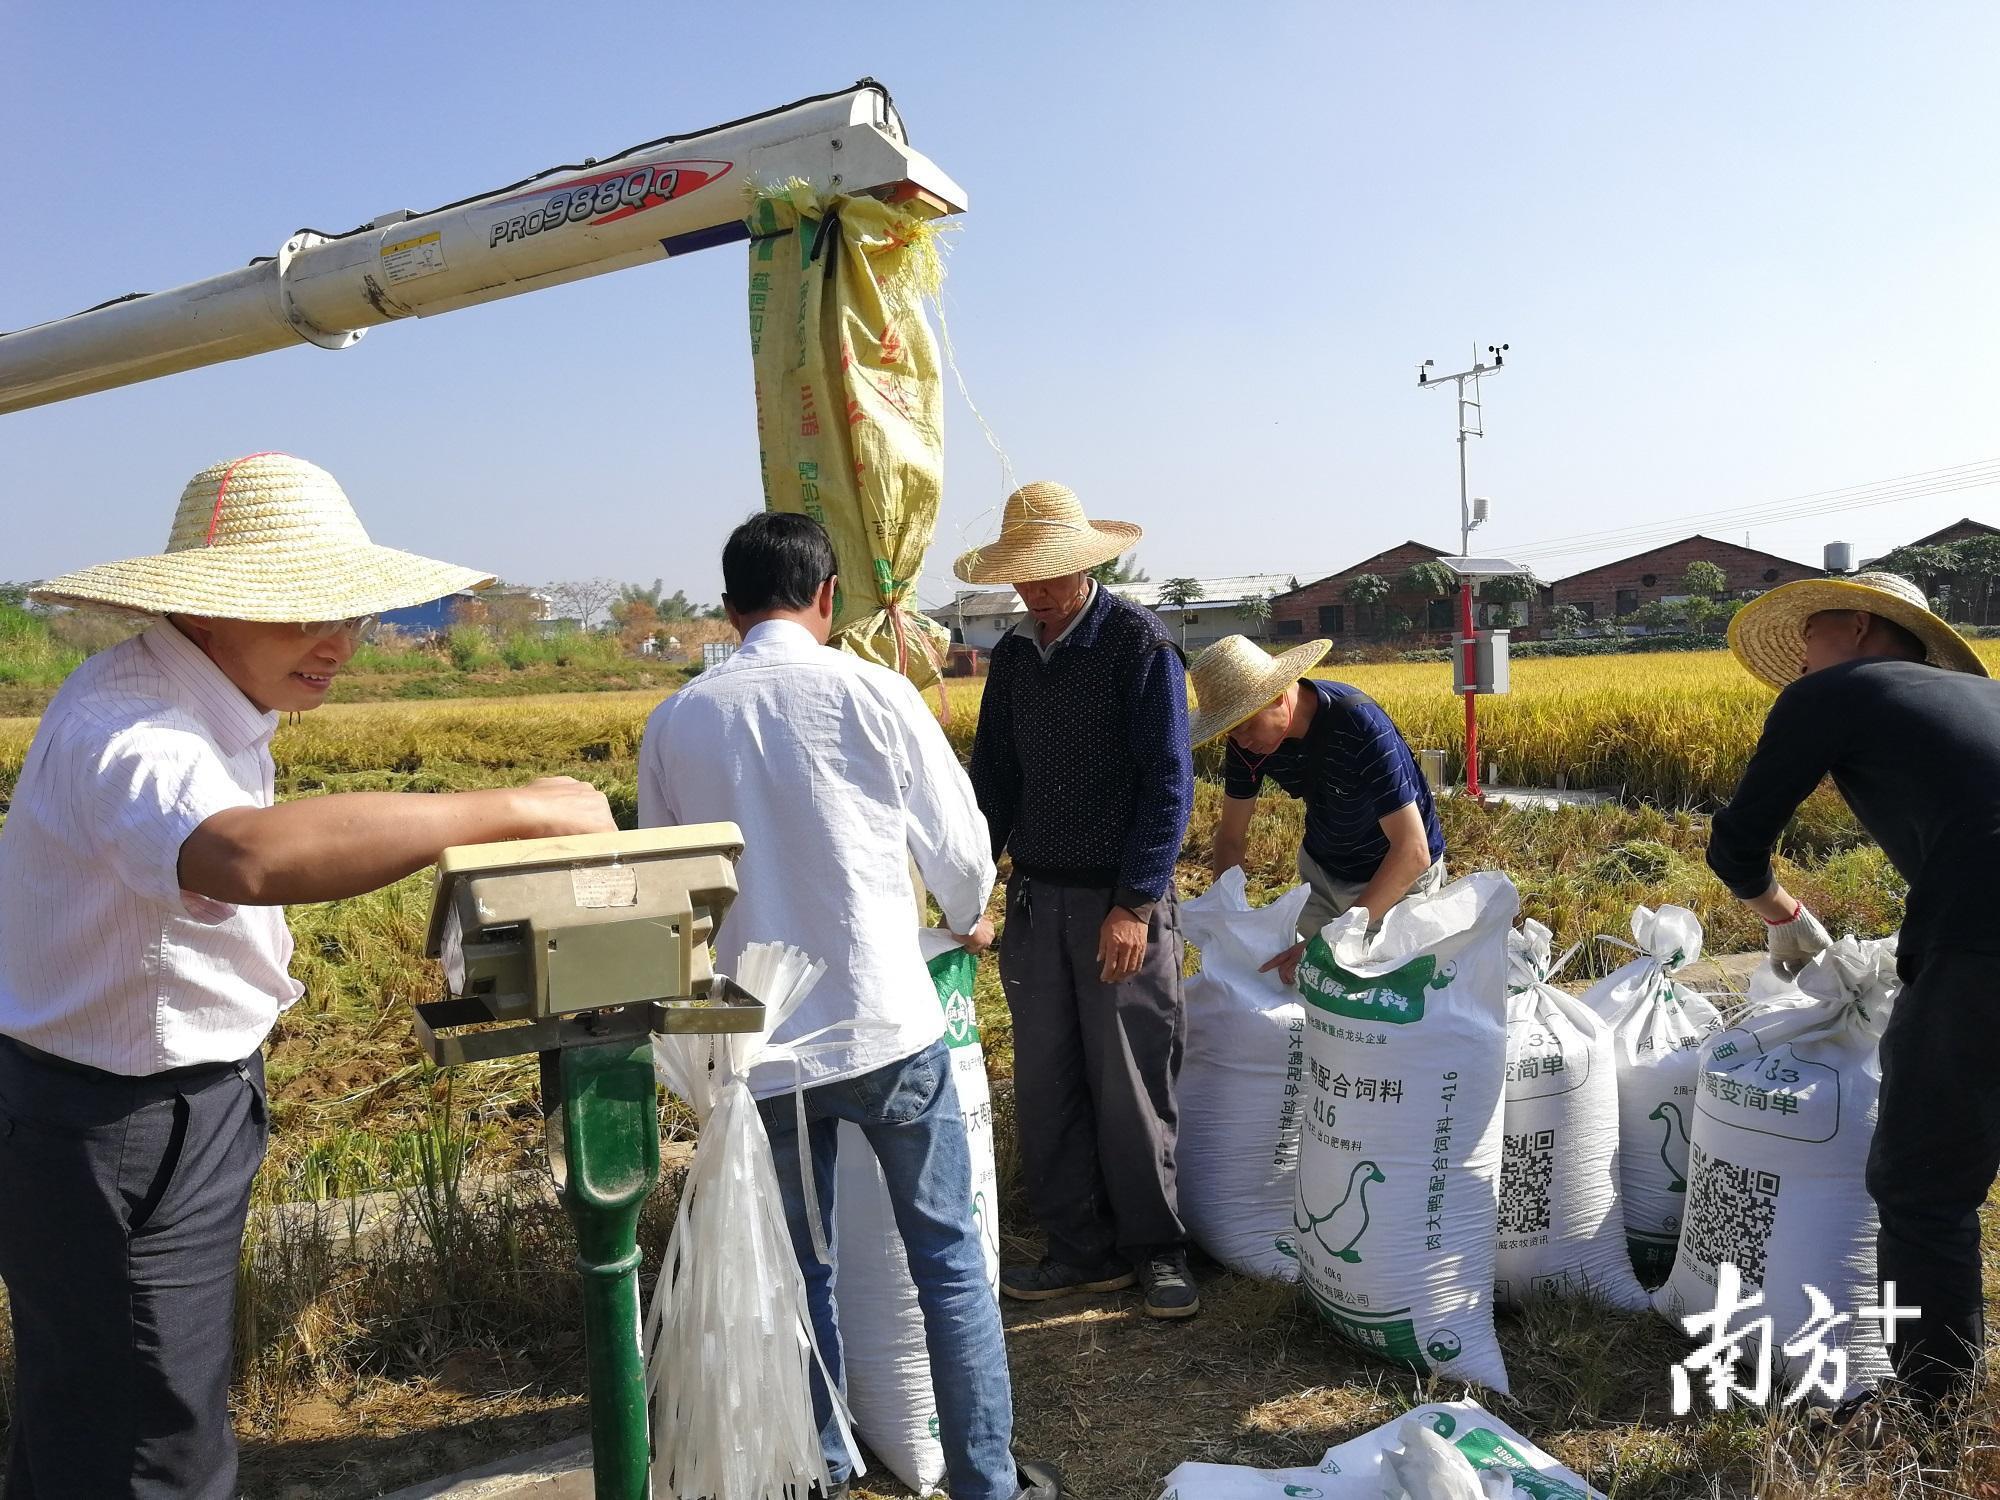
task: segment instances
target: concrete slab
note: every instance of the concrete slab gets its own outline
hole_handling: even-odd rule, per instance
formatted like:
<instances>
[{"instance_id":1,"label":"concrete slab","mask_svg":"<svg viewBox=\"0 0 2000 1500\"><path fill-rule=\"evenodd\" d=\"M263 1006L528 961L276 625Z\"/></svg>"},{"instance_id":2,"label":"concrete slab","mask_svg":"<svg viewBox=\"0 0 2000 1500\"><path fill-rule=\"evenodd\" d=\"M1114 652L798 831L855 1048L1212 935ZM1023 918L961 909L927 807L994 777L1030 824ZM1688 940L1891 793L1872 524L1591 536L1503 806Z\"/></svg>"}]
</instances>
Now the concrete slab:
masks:
<instances>
[{"instance_id":1,"label":"concrete slab","mask_svg":"<svg viewBox=\"0 0 2000 1500\"><path fill-rule=\"evenodd\" d=\"M579 1436L544 1448L497 1461L475 1469L393 1492L381 1500L518 1500L591 1500L595 1493L589 1437Z\"/></svg>"}]
</instances>

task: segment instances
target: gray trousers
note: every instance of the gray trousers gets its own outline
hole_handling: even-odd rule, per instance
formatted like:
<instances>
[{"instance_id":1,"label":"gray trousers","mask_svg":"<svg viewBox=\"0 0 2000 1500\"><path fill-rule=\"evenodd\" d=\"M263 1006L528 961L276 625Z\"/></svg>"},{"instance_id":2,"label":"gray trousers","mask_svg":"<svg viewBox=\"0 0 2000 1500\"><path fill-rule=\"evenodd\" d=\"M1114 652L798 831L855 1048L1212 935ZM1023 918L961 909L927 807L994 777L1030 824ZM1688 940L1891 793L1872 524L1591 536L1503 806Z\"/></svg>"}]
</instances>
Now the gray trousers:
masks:
<instances>
[{"instance_id":1,"label":"gray trousers","mask_svg":"<svg viewBox=\"0 0 2000 1500\"><path fill-rule=\"evenodd\" d=\"M251 1185L267 1140L261 1059L153 1078L126 1078L54 1065L0 1039L0 1276L7 1285L15 1338L17 1388L5 1489L8 1500L227 1500L236 1493L237 1455L228 1406L238 1265Z\"/></svg>"},{"instance_id":2,"label":"gray trousers","mask_svg":"<svg viewBox=\"0 0 2000 1500\"><path fill-rule=\"evenodd\" d=\"M1175 1168L1177 1113L1175 1089L1186 1036L1181 975L1183 946L1172 896L1157 905L1150 921L1146 956L1138 973L1117 984L1100 982L1098 935L1111 906L1111 890L1062 887L1016 875L1010 883L998 968L1014 1025L1016 1120L1029 1205L1046 1233L1051 1257L1086 1270L1186 1242L1177 1206Z\"/></svg>"},{"instance_id":3,"label":"gray trousers","mask_svg":"<svg viewBox=\"0 0 2000 1500\"><path fill-rule=\"evenodd\" d=\"M1299 931L1302 937L1309 939L1317 935L1324 926L1352 908L1366 889L1367 882L1348 882L1335 879L1301 847L1298 859L1298 870L1301 878L1311 886L1311 893L1300 918ZM1445 862L1441 857L1415 881L1404 898L1433 894L1446 882ZM1383 914L1371 912L1371 918L1378 919Z\"/></svg>"}]
</instances>

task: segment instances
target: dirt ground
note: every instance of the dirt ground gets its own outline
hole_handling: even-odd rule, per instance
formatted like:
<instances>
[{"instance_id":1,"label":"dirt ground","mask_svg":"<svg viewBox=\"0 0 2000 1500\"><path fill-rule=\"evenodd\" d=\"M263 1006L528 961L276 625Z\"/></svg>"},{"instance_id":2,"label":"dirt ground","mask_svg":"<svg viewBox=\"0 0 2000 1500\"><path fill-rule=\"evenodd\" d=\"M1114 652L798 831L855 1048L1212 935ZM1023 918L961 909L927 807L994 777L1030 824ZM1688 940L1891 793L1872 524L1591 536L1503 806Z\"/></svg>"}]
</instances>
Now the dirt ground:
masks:
<instances>
[{"instance_id":1,"label":"dirt ground","mask_svg":"<svg viewBox=\"0 0 2000 1500\"><path fill-rule=\"evenodd\" d=\"M1152 1500L1166 1474L1184 1459L1283 1467L1314 1463L1325 1450L1424 1402L1471 1396L1618 1498L1842 1494L1847 1490L1770 1488L1759 1476L1812 1470L1827 1446L1792 1433L1783 1460L1774 1462L1771 1433L1750 1417L1678 1421L1669 1415L1669 1369L1685 1348L1657 1319L1570 1308L1500 1320L1513 1383L1511 1400L1446 1382L1422 1383L1353 1355L1329 1336L1289 1289L1239 1279L1211 1266L1203 1270L1204 1309L1191 1323L1146 1320L1133 1293L1006 1308L1019 1452L1058 1463L1078 1500ZM389 1490L546 1445L586 1428L579 1349L510 1356L483 1351L453 1358L435 1380L292 1400L275 1434L245 1437L242 1493L249 1500L369 1500ZM1976 1461L1985 1486L1923 1493L2000 1497L2000 1447ZM902 1500L910 1494L878 1470L854 1489L869 1500ZM1008 1244L1009 1256L1035 1253L1031 1240Z\"/></svg>"}]
</instances>

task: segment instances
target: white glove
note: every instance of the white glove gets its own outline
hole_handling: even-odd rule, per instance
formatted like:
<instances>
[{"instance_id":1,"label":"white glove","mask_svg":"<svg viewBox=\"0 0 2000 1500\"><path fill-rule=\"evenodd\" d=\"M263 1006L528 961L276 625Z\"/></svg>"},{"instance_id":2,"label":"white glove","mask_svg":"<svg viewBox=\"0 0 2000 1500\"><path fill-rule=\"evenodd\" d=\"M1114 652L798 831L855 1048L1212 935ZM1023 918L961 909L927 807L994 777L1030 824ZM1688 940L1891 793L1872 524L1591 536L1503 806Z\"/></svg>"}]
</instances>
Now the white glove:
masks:
<instances>
[{"instance_id":1,"label":"white glove","mask_svg":"<svg viewBox=\"0 0 2000 1500\"><path fill-rule=\"evenodd\" d=\"M1784 923L1767 923L1767 949L1773 968L1789 980L1832 944L1830 935L1816 917L1800 904L1792 917Z\"/></svg>"}]
</instances>

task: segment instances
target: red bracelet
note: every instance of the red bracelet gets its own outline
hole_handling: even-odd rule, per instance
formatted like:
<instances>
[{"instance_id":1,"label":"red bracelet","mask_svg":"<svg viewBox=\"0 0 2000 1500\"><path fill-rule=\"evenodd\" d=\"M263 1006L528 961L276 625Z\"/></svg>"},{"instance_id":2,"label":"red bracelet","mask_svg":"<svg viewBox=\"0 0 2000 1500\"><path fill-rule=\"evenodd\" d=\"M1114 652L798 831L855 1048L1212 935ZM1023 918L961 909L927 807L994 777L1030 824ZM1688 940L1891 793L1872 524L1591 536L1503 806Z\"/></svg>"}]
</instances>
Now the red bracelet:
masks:
<instances>
[{"instance_id":1,"label":"red bracelet","mask_svg":"<svg viewBox=\"0 0 2000 1500\"><path fill-rule=\"evenodd\" d=\"M1775 922L1769 919L1763 919L1768 927L1787 925L1798 918L1803 912L1802 903L1795 898L1794 907L1792 911L1785 919Z\"/></svg>"}]
</instances>

